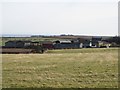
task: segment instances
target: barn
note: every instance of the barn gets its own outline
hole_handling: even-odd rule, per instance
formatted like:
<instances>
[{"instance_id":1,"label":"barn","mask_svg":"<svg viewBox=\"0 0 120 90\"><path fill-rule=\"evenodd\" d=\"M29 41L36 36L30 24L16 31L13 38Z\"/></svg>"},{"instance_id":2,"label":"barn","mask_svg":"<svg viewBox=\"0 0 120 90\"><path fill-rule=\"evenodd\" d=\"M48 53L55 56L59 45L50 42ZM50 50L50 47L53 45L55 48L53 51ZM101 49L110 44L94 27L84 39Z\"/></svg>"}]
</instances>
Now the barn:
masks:
<instances>
[{"instance_id":1,"label":"barn","mask_svg":"<svg viewBox=\"0 0 120 90\"><path fill-rule=\"evenodd\" d=\"M72 41L67 40L65 41L54 41L57 43L54 43L54 48L57 49L71 49L80 48L80 44L81 43L77 42L76 43Z\"/></svg>"},{"instance_id":2,"label":"barn","mask_svg":"<svg viewBox=\"0 0 120 90\"><path fill-rule=\"evenodd\" d=\"M16 40L18 41L14 40L16 41L9 41L5 43L5 47L10 48L22 48L30 45L31 43L31 41L26 41Z\"/></svg>"},{"instance_id":3,"label":"barn","mask_svg":"<svg viewBox=\"0 0 120 90\"><path fill-rule=\"evenodd\" d=\"M20 53L42 53L46 50L42 48L40 43L38 42L26 41L22 41L18 40L20 41L9 41L5 43L5 46L2 46L2 53L10 53L8 54L13 53L17 53L15 54Z\"/></svg>"}]
</instances>

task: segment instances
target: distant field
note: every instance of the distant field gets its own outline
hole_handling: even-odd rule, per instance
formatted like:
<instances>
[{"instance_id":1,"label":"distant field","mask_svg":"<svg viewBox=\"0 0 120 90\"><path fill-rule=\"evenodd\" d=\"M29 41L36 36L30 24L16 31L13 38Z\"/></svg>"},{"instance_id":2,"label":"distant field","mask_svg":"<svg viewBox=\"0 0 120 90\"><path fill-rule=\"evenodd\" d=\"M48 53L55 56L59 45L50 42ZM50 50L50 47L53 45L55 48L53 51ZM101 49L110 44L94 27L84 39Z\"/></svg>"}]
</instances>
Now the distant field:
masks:
<instances>
[{"instance_id":1,"label":"distant field","mask_svg":"<svg viewBox=\"0 0 120 90\"><path fill-rule=\"evenodd\" d=\"M114 48L110 49L84 49L56 50L51 50L47 52L44 54L4 54L2 55L3 61L3 88L9 88L7 87L18 88L45 88L49 87L56 88L114 88L118 87L118 50Z\"/></svg>"}]
</instances>

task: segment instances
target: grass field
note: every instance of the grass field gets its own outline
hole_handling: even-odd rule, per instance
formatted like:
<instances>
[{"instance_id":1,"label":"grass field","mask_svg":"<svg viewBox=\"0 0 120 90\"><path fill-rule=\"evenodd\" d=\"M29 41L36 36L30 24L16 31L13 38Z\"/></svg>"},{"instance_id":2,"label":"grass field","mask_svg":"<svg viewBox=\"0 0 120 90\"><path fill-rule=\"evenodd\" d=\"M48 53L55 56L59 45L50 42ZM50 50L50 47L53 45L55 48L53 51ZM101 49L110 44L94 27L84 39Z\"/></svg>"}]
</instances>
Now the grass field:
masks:
<instances>
[{"instance_id":1,"label":"grass field","mask_svg":"<svg viewBox=\"0 0 120 90\"><path fill-rule=\"evenodd\" d=\"M2 55L3 65L3 88L30 88L50 88L48 87L55 88L114 88L118 87L118 50L114 48L110 49L80 49L60 50L53 50L49 51L44 54L4 54Z\"/></svg>"}]
</instances>

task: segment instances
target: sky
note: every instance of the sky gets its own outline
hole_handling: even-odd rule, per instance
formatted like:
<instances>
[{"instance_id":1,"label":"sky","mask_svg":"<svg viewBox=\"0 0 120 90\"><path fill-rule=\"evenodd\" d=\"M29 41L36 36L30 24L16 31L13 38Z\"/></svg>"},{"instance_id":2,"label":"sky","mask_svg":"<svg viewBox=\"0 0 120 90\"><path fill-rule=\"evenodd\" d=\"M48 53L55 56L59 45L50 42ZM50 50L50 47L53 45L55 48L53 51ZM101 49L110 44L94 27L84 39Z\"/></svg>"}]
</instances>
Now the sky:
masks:
<instances>
[{"instance_id":1,"label":"sky","mask_svg":"<svg viewBox=\"0 0 120 90\"><path fill-rule=\"evenodd\" d=\"M1 34L20 34L49 35L71 34L74 35L97 35L108 36L112 35L113 36L118 35L118 0L1 0L0 5L0 26Z\"/></svg>"}]
</instances>

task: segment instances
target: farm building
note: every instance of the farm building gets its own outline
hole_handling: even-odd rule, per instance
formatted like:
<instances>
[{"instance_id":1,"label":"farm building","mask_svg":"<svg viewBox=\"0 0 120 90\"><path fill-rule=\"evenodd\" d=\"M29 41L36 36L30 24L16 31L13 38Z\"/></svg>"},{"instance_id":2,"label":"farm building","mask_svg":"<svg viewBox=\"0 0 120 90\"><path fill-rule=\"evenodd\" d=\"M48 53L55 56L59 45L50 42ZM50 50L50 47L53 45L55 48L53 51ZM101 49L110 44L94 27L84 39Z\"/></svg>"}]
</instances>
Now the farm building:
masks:
<instances>
[{"instance_id":1,"label":"farm building","mask_svg":"<svg viewBox=\"0 0 120 90\"><path fill-rule=\"evenodd\" d=\"M42 42L42 47L46 49L54 49L54 47L53 42L49 41L46 41Z\"/></svg>"},{"instance_id":2,"label":"farm building","mask_svg":"<svg viewBox=\"0 0 120 90\"><path fill-rule=\"evenodd\" d=\"M112 45L108 42L104 41L98 41L98 44L100 48L104 48L104 47L108 48Z\"/></svg>"},{"instance_id":3,"label":"farm building","mask_svg":"<svg viewBox=\"0 0 120 90\"><path fill-rule=\"evenodd\" d=\"M92 47L99 47L99 41L103 40L102 39L102 37L92 37Z\"/></svg>"},{"instance_id":4,"label":"farm building","mask_svg":"<svg viewBox=\"0 0 120 90\"><path fill-rule=\"evenodd\" d=\"M8 48L16 47L16 42L12 41L7 41L9 42L5 42L5 47L10 47Z\"/></svg>"},{"instance_id":5,"label":"farm building","mask_svg":"<svg viewBox=\"0 0 120 90\"><path fill-rule=\"evenodd\" d=\"M80 43L79 42L75 43L71 41L56 41L54 44L54 48L57 49L69 49L80 48Z\"/></svg>"},{"instance_id":6,"label":"farm building","mask_svg":"<svg viewBox=\"0 0 120 90\"><path fill-rule=\"evenodd\" d=\"M9 41L5 43L5 47L10 48L22 48L26 46L29 46L31 43L31 41L22 41L18 40L20 41Z\"/></svg>"},{"instance_id":7,"label":"farm building","mask_svg":"<svg viewBox=\"0 0 120 90\"><path fill-rule=\"evenodd\" d=\"M2 53L17 53L15 54L20 53L42 53L46 50L43 48L42 48L41 44L39 42L25 41L9 41L5 43L5 46L2 46Z\"/></svg>"},{"instance_id":8,"label":"farm building","mask_svg":"<svg viewBox=\"0 0 120 90\"><path fill-rule=\"evenodd\" d=\"M81 48L88 48L92 46L91 40L90 39L78 38L80 45Z\"/></svg>"},{"instance_id":9,"label":"farm building","mask_svg":"<svg viewBox=\"0 0 120 90\"><path fill-rule=\"evenodd\" d=\"M91 47L91 41L89 40L85 40L83 43L83 48L87 48Z\"/></svg>"}]
</instances>

